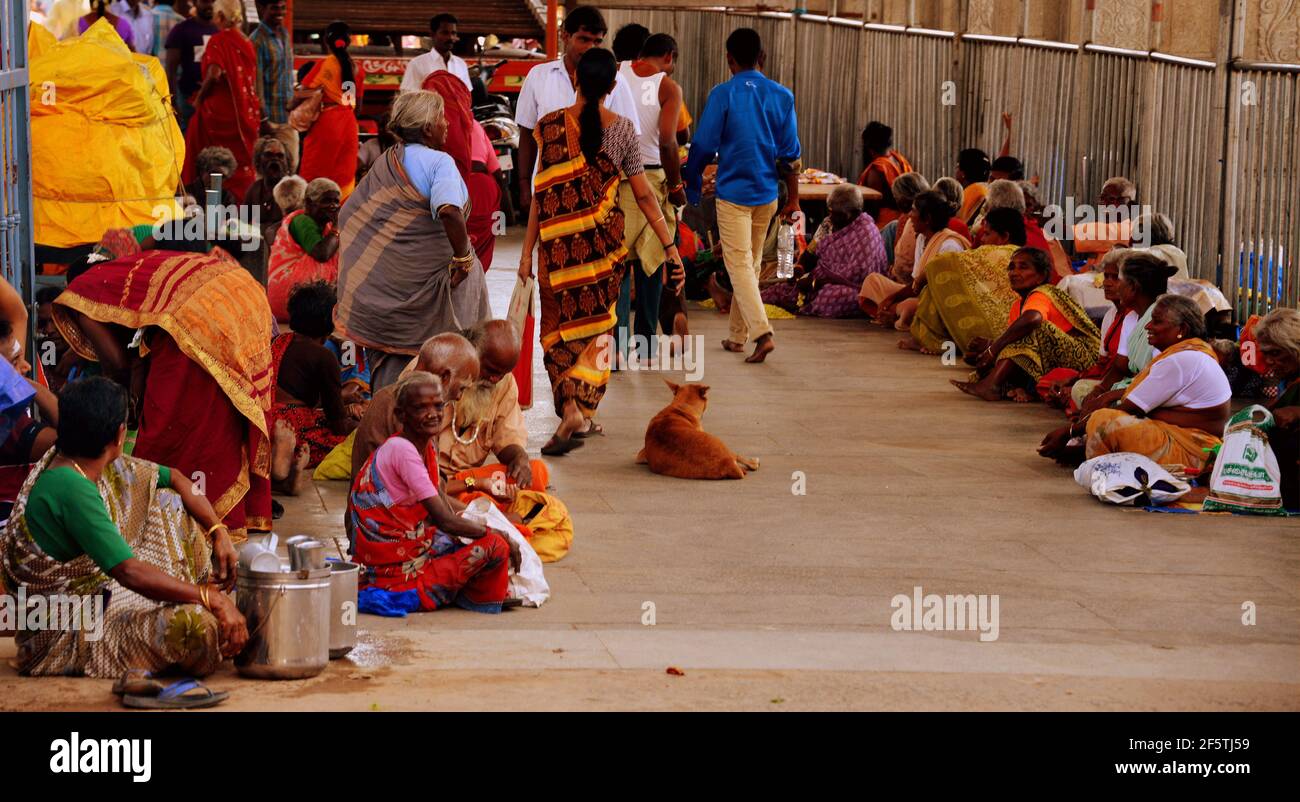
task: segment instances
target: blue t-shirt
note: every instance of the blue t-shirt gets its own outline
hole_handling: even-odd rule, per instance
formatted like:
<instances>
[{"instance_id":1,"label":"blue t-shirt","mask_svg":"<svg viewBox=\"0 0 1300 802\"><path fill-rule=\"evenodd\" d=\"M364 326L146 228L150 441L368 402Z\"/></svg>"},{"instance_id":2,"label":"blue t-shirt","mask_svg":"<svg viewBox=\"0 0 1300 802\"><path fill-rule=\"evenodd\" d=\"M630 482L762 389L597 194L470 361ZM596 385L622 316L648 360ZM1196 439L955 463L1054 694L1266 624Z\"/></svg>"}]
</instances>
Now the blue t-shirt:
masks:
<instances>
[{"instance_id":1,"label":"blue t-shirt","mask_svg":"<svg viewBox=\"0 0 1300 802\"><path fill-rule=\"evenodd\" d=\"M407 144L404 149L403 166L414 187L429 197L431 210L436 218L440 207L452 205L463 210L468 202L468 190L451 156L445 153L417 144Z\"/></svg>"},{"instance_id":2,"label":"blue t-shirt","mask_svg":"<svg viewBox=\"0 0 1300 802\"><path fill-rule=\"evenodd\" d=\"M689 159L684 169L688 198L693 203L699 203L703 169L718 156L717 198L744 206L763 206L778 198L779 162L793 162L799 158L801 150L798 134L793 92L754 70L746 70L711 91L691 142Z\"/></svg>"}]
</instances>

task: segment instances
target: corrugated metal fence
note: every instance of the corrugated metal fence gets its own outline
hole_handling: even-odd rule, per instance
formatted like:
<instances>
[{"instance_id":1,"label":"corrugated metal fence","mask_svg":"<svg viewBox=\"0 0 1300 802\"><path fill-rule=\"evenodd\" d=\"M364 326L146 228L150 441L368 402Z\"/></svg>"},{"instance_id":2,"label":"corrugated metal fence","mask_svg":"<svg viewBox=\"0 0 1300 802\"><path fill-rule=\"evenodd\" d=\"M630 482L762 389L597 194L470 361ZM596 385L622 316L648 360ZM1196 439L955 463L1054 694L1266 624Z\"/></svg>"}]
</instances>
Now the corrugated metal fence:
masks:
<instances>
[{"instance_id":1,"label":"corrugated metal fence","mask_svg":"<svg viewBox=\"0 0 1300 802\"><path fill-rule=\"evenodd\" d=\"M32 299L33 270L31 230L31 196L29 130L29 104L26 42L27 0L0 0L0 267L6 280L30 303Z\"/></svg>"},{"instance_id":2,"label":"corrugated metal fence","mask_svg":"<svg viewBox=\"0 0 1300 802\"><path fill-rule=\"evenodd\" d=\"M633 20L676 36L682 54L677 72L689 107L697 117L712 86L727 78L723 42L734 27L754 27L764 38L767 74L795 91L806 164L855 178L863 167L859 133L868 120L878 119L894 127L897 147L930 179L952 174L960 147L979 147L995 155L1005 135L1001 114L1013 114L1012 151L1038 179L1049 204L1093 204L1106 178L1124 174L1139 186L1139 202L1172 217L1193 276L1218 282L1243 317L1281 305L1294 306L1300 293L1300 219L1300 67L1260 64L1248 69L1136 51L878 25L812 15L760 14L697 10L608 11L611 31Z\"/></svg>"}]
</instances>

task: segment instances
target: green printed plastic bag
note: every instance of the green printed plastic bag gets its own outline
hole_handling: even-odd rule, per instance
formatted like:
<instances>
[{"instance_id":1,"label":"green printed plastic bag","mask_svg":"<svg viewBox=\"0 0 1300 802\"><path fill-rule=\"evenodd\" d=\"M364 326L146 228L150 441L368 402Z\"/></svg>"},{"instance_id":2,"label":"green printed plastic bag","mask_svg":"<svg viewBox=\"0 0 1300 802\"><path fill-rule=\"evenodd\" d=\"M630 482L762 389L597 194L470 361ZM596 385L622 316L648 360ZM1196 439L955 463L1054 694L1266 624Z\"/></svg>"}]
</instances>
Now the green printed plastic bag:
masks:
<instances>
[{"instance_id":1,"label":"green printed plastic bag","mask_svg":"<svg viewBox=\"0 0 1300 802\"><path fill-rule=\"evenodd\" d=\"M1285 515L1282 505L1279 464L1269 445L1267 432L1273 427L1273 417L1267 408L1253 404L1233 416L1227 425L1211 478L1209 492L1203 506L1203 510L1272 515Z\"/></svg>"}]
</instances>

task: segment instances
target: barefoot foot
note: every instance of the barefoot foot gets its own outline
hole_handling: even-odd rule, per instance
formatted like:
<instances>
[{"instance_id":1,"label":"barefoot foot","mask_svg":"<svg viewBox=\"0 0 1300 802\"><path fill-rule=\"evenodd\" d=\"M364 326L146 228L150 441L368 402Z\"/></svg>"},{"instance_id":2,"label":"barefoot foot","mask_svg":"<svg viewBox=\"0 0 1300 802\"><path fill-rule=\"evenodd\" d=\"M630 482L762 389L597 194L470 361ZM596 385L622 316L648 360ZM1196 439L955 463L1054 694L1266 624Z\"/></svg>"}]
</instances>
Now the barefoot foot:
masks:
<instances>
[{"instance_id":1,"label":"barefoot foot","mask_svg":"<svg viewBox=\"0 0 1300 802\"><path fill-rule=\"evenodd\" d=\"M271 475L273 480L282 481L287 478L292 468L294 453L297 442L295 433L285 420L276 420L272 434L272 454Z\"/></svg>"},{"instance_id":2,"label":"barefoot foot","mask_svg":"<svg viewBox=\"0 0 1300 802\"><path fill-rule=\"evenodd\" d=\"M753 364L762 363L771 352L775 350L775 347L772 335L769 334L759 338L756 342L753 353L745 359L745 362Z\"/></svg>"},{"instance_id":3,"label":"barefoot foot","mask_svg":"<svg viewBox=\"0 0 1300 802\"><path fill-rule=\"evenodd\" d=\"M722 348L727 351L736 353L743 352L743 344L738 344L728 340L722 340Z\"/></svg>"},{"instance_id":4,"label":"barefoot foot","mask_svg":"<svg viewBox=\"0 0 1300 802\"><path fill-rule=\"evenodd\" d=\"M283 482L284 490L287 495L296 496L300 494L310 482L311 476L307 469L310 459L310 449L306 443L297 446L292 465Z\"/></svg>"},{"instance_id":5,"label":"barefoot foot","mask_svg":"<svg viewBox=\"0 0 1300 802\"><path fill-rule=\"evenodd\" d=\"M951 384L963 392L990 402L1002 400L1002 394L995 388L984 387L982 382L949 380Z\"/></svg>"}]
</instances>

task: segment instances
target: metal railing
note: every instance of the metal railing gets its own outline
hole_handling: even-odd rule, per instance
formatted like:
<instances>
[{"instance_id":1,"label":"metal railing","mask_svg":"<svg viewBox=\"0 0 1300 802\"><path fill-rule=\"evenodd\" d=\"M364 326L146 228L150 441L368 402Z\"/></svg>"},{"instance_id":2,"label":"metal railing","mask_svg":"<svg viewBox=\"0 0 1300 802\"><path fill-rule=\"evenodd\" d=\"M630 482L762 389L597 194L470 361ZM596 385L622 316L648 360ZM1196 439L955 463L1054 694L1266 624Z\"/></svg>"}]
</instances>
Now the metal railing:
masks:
<instances>
[{"instance_id":1,"label":"metal railing","mask_svg":"<svg viewBox=\"0 0 1300 802\"><path fill-rule=\"evenodd\" d=\"M1011 150L1037 179L1048 203L1094 204L1105 179L1122 174L1137 183L1140 202L1172 218L1192 276L1217 283L1234 303L1239 317L1297 303L1300 287L1300 151L1300 65L1234 63L1225 65L1151 52L871 24L824 16L706 10L618 10L607 12L611 31L633 20L677 37L681 64L676 73L691 111L698 117L710 88L728 77L722 48L734 27L752 26L763 36L769 76L794 90L805 163L855 179L863 167L859 133L868 120L878 119L894 127L897 147L930 180L954 173L960 148L977 146L995 155L1004 137L1002 112L1014 115Z\"/></svg>"},{"instance_id":2,"label":"metal railing","mask_svg":"<svg viewBox=\"0 0 1300 802\"><path fill-rule=\"evenodd\" d=\"M6 280L31 304L34 292L32 220L29 83L27 55L27 0L0 0L0 267Z\"/></svg>"}]
</instances>

